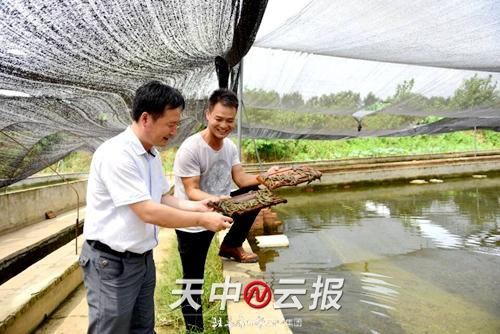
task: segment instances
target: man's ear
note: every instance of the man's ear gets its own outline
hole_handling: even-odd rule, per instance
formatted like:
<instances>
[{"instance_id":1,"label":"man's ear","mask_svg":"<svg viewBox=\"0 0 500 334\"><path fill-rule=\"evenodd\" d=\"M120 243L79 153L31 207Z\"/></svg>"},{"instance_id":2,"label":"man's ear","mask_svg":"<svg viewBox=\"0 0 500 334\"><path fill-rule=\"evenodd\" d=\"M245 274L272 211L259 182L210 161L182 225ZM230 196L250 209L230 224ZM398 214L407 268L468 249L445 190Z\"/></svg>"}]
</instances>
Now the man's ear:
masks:
<instances>
[{"instance_id":1,"label":"man's ear","mask_svg":"<svg viewBox=\"0 0 500 334\"><path fill-rule=\"evenodd\" d=\"M141 125L145 125L150 119L151 116L146 112L144 112L140 115L139 122Z\"/></svg>"}]
</instances>

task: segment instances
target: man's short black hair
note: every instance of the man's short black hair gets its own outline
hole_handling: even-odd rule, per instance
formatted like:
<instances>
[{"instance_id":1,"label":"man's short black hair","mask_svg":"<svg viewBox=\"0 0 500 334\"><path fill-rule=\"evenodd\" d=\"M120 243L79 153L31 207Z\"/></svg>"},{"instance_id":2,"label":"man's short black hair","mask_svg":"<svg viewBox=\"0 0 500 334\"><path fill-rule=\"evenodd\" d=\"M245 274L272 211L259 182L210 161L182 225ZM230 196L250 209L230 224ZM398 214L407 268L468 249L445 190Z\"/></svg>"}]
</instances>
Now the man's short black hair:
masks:
<instances>
[{"instance_id":1,"label":"man's short black hair","mask_svg":"<svg viewBox=\"0 0 500 334\"><path fill-rule=\"evenodd\" d=\"M155 120L162 116L165 109L175 109L179 107L184 110L185 106L185 101L181 93L177 89L157 81L150 81L137 89L133 104L132 113L132 117L134 121L138 121L143 112L149 113L153 118Z\"/></svg>"},{"instance_id":2,"label":"man's short black hair","mask_svg":"<svg viewBox=\"0 0 500 334\"><path fill-rule=\"evenodd\" d=\"M234 92L228 89L224 88L221 88L214 91L209 98L209 107L208 111L211 111L217 103L221 103L224 106L229 107L233 107L237 109L239 104L237 96Z\"/></svg>"}]
</instances>

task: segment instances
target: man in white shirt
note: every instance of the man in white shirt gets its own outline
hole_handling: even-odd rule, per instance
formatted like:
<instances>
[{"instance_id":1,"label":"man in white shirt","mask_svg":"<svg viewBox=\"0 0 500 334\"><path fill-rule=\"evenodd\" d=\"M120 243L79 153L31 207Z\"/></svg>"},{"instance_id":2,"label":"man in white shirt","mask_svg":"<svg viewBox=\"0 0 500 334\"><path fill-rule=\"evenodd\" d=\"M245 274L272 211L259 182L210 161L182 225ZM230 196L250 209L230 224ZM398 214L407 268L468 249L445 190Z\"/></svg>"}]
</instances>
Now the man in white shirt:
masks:
<instances>
[{"instance_id":1,"label":"man in white shirt","mask_svg":"<svg viewBox=\"0 0 500 334\"><path fill-rule=\"evenodd\" d=\"M210 211L206 205L209 200L197 201L182 200L166 194L169 188L164 176L159 153L154 146L164 146L175 134L185 102L180 92L173 88L153 80L137 89L132 112L133 122L125 131L103 143L94 153L89 174L84 234L86 241L83 246L79 261L83 271L89 309L89 333L154 333L154 310L155 266L151 251L158 243L158 226L171 228L200 227L216 232L229 227L232 219Z\"/></svg>"},{"instance_id":2,"label":"man in white shirt","mask_svg":"<svg viewBox=\"0 0 500 334\"><path fill-rule=\"evenodd\" d=\"M236 146L228 137L234 128L238 102L237 96L233 92L226 89L218 89L209 97L209 105L206 115L208 125L206 129L187 138L182 144L177 152L174 163L175 185L175 191L174 196L186 200L202 200L215 196L221 196L236 195L230 191L233 180L239 188L238 193L243 193L253 189L257 189L259 183L254 175L245 173L240 162ZM202 227L176 228L179 250L183 267L184 279L203 279L204 269L206 256L214 233ZM259 259L256 254L244 251L242 245L258 212L233 217L235 221L221 244L219 255L228 258L233 258L239 262L255 262ZM182 304L182 309L187 331L203 331L202 307L195 309L187 301ZM201 296L193 295L193 299L197 304L201 304ZM201 285L192 283L192 289L201 289ZM276 167L272 167L269 171L273 171Z\"/></svg>"}]
</instances>

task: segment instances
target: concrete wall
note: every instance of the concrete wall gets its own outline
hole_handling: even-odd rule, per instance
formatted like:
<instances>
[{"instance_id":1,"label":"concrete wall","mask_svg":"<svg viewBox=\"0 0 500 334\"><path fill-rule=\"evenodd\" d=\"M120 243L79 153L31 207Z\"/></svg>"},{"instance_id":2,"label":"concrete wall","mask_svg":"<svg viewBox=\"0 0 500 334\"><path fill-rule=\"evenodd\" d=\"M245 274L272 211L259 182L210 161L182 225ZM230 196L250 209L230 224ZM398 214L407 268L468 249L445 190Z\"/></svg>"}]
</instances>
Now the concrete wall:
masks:
<instances>
[{"instance_id":1,"label":"concrete wall","mask_svg":"<svg viewBox=\"0 0 500 334\"><path fill-rule=\"evenodd\" d=\"M377 168L360 170L350 170L326 172L322 175L321 184L341 184L361 182L372 182L385 181L406 180L422 178L426 179L435 177L438 178L442 177L461 176L482 173L495 172L500 171L500 160L495 160L491 161L473 161L431 165L403 166L392 167L386 166L382 166L378 170Z\"/></svg>"},{"instance_id":2,"label":"concrete wall","mask_svg":"<svg viewBox=\"0 0 500 334\"><path fill-rule=\"evenodd\" d=\"M7 187L7 192L21 189L30 187L34 187L48 184L49 183L58 183L66 181L70 181L86 179L88 178L88 173L60 173L59 175L53 174L47 175L43 175L31 176L25 179L19 181ZM60 178L63 177L64 181Z\"/></svg>"},{"instance_id":3,"label":"concrete wall","mask_svg":"<svg viewBox=\"0 0 500 334\"><path fill-rule=\"evenodd\" d=\"M77 197L75 190L78 192L80 205L84 206L87 186L87 179L42 186L0 194L0 211L2 214L0 221L0 234L25 226L45 220L45 212L52 211L59 213L76 208L77 206Z\"/></svg>"},{"instance_id":4,"label":"concrete wall","mask_svg":"<svg viewBox=\"0 0 500 334\"><path fill-rule=\"evenodd\" d=\"M421 160L411 156L401 160L393 157L362 159L353 159L342 161L321 162L321 164L312 163L308 164L323 171L322 184L340 184L360 182L383 181L419 178L442 177L463 174L483 173L495 171L500 171L500 153L496 152L482 152L482 154L459 154L429 155L421 156ZM39 222L45 219L45 212L51 210L58 213L76 208L76 194L69 185L64 183L42 186L0 194L0 211L2 215L0 222L0 234L34 223ZM70 181L69 184L76 188L80 196L80 204L85 205L87 181L82 179L77 181ZM169 184L173 185L173 179Z\"/></svg>"}]
</instances>

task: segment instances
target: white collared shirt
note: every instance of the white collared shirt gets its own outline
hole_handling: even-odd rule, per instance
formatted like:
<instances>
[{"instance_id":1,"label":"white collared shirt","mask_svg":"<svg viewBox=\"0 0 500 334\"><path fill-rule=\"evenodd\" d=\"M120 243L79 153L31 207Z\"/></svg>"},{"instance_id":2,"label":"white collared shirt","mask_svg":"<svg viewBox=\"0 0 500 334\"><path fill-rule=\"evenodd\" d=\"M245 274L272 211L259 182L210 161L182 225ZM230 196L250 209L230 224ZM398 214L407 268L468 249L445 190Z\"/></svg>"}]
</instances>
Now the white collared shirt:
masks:
<instances>
[{"instance_id":1,"label":"white collared shirt","mask_svg":"<svg viewBox=\"0 0 500 334\"><path fill-rule=\"evenodd\" d=\"M103 143L96 151L93 156L89 174L86 200L87 204L84 228L84 235L86 240L97 240L120 252L127 251L142 253L155 247L158 243L158 229L155 225L144 223L127 205L147 200L152 200L160 204L162 195L168 191L169 187L168 182L164 176L158 149L153 148L149 154L129 126L125 131Z\"/></svg>"}]
</instances>

